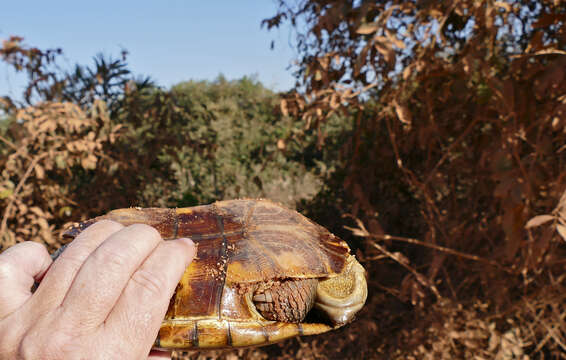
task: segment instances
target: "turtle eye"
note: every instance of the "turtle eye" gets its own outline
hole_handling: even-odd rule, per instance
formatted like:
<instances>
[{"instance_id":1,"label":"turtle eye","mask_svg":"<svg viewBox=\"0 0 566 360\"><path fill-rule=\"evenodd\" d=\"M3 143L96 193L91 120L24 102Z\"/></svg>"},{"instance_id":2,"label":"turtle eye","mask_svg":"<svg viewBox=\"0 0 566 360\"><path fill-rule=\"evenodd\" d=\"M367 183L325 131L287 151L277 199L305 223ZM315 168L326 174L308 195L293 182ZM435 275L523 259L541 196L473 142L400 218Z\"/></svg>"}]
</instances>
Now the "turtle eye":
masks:
<instances>
[{"instance_id":1,"label":"turtle eye","mask_svg":"<svg viewBox=\"0 0 566 360\"><path fill-rule=\"evenodd\" d=\"M317 279L285 279L287 280L273 282L270 286L261 288L254 292L252 299L257 310L265 319L274 321L290 323L297 323L302 321L313 306L315 298L318 281Z\"/></svg>"}]
</instances>

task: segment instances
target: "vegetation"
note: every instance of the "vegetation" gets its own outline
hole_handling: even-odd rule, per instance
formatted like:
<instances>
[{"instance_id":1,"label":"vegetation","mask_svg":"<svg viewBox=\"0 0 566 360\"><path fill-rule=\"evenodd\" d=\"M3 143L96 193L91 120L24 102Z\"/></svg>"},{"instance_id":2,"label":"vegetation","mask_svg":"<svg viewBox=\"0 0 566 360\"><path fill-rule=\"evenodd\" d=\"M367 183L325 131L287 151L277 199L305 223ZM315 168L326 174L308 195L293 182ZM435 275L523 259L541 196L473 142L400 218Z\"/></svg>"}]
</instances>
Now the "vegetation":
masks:
<instances>
[{"instance_id":1,"label":"vegetation","mask_svg":"<svg viewBox=\"0 0 566 360\"><path fill-rule=\"evenodd\" d=\"M234 352L192 353L188 357L305 358L462 359L560 359L566 352L566 278L564 271L566 252L566 180L564 147L566 143L566 5L553 0L429 2L418 1L356 2L318 0L280 1L278 13L263 22L268 29L289 21L296 29L298 89L276 95L251 77L229 82L221 76L211 82L185 82L168 89L159 88L150 78L135 78L128 69L125 54L119 59L97 56L92 67L79 66L67 73L55 66L59 50L41 50L26 46L17 37L5 40L0 51L3 60L29 75L29 85L21 103L3 97L4 120L0 121L0 167L1 249L28 238L58 247L57 233L65 224L126 206L188 206L234 197L268 197L296 207L348 241L368 271L370 295L359 319L345 328L323 336L295 340L265 348Z\"/></svg>"},{"instance_id":2,"label":"vegetation","mask_svg":"<svg viewBox=\"0 0 566 360\"><path fill-rule=\"evenodd\" d=\"M4 42L4 59L29 72L39 71L52 74L39 86L31 81L24 103L18 104L4 97L5 118L2 122L0 143L2 176L0 184L0 199L5 209L2 220L2 246L33 238L55 246L58 241L55 235L65 223L95 216L114 208L133 206L192 206L226 198L249 197L268 197L293 206L297 200L314 196L320 186L319 175L331 171L328 164L315 159L321 153L315 149L303 153L303 143L311 141L309 137L297 138L302 126L288 117L283 117L276 111L279 97L251 77L229 82L221 76L213 82L184 82L168 90L157 88L150 79L134 79L129 71L125 59L113 60L97 55L92 68L78 65L71 73L59 73L51 69L55 59L48 56L49 52L23 46L17 37ZM335 127L346 128L344 124L335 120ZM29 53L40 54L30 61ZM38 63L32 67L25 61Z\"/></svg>"},{"instance_id":3,"label":"vegetation","mask_svg":"<svg viewBox=\"0 0 566 360\"><path fill-rule=\"evenodd\" d=\"M339 347L360 357L405 358L563 358L566 350L564 253L565 249L565 175L565 102L566 8L563 2L541 1L480 1L436 2L414 1L280 1L280 12L263 23L270 29L286 21L295 26L298 63L296 70L302 92L295 92L282 101L282 107L314 128L322 128L326 118L337 112L345 112L355 119L355 127L343 149L346 165L334 183L345 192L327 191L325 196L343 195L343 201L319 198L318 212L331 204L340 204L333 211L349 215L341 225L348 226L359 241L373 287L366 312L353 327L360 327L358 334L369 334L368 344L380 343L379 353L338 341Z\"/></svg>"}]
</instances>

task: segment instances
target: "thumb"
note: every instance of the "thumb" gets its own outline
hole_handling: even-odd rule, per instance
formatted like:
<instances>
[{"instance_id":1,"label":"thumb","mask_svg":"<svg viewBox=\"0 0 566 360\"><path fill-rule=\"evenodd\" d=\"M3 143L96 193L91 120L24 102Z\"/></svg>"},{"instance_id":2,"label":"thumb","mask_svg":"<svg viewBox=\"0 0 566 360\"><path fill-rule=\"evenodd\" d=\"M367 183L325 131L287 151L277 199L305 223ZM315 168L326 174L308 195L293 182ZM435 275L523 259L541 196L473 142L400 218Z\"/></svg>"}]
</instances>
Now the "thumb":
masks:
<instances>
[{"instance_id":1,"label":"thumb","mask_svg":"<svg viewBox=\"0 0 566 360\"><path fill-rule=\"evenodd\" d=\"M51 264L52 260L44 245L31 241L27 241L15 245L9 248L0 254L0 319L5 317L23 305L28 300L31 295L31 289L35 282L39 282Z\"/></svg>"}]
</instances>

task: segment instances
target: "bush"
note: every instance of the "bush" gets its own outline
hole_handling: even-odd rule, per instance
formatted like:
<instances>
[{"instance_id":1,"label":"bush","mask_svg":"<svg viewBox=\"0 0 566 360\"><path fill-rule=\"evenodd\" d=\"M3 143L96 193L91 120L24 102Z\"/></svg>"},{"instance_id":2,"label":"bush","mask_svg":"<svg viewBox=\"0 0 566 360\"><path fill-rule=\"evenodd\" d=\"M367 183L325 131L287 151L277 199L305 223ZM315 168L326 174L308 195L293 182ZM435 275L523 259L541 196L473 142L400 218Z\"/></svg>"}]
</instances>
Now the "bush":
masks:
<instances>
[{"instance_id":1,"label":"bush","mask_svg":"<svg viewBox=\"0 0 566 360\"><path fill-rule=\"evenodd\" d=\"M330 115L345 112L357 120L342 151L346 165L317 200L314 215L331 218L319 210L327 208L347 215L337 227L348 227L359 245L372 285L365 315L388 337L375 335L375 341L382 344L384 358L438 358L440 353L449 358L496 357L504 350L503 334L513 333L521 343L521 355L560 357L566 350L564 346L563 297L566 278L559 277L566 254L562 210L566 176L564 148L566 129L564 118L566 92L564 4L550 1L368 2L320 1L280 1L280 12L263 22L269 29L287 21L295 26L298 57L296 70L300 81L297 90L282 100L281 109L301 118L312 128L319 129ZM473 331L465 331L472 319L482 324L482 341L472 339ZM411 306L403 326L395 322L400 304ZM370 325L354 323L365 335ZM534 215L553 213L528 224ZM485 334L493 334L493 343L483 342ZM457 338L452 337L449 328L459 333ZM542 310L550 305L554 311ZM385 291L391 298L380 296Z\"/></svg>"}]
</instances>

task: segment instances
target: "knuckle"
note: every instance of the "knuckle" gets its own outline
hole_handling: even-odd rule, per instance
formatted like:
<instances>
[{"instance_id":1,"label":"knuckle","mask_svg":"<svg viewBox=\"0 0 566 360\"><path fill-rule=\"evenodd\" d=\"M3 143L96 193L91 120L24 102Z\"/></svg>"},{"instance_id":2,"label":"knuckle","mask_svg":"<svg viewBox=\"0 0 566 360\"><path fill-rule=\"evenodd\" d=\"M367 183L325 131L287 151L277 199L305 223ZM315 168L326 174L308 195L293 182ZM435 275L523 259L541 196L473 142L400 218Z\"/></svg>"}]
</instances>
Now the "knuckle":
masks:
<instances>
[{"instance_id":1,"label":"knuckle","mask_svg":"<svg viewBox=\"0 0 566 360\"><path fill-rule=\"evenodd\" d=\"M29 247L29 250L34 251L47 251L45 245L35 241L26 241L22 243L21 242L22 246ZM28 249L25 250L28 251Z\"/></svg>"},{"instance_id":2,"label":"knuckle","mask_svg":"<svg viewBox=\"0 0 566 360\"><path fill-rule=\"evenodd\" d=\"M0 281L4 280L8 280L12 279L15 275L15 269L13 265L9 260L8 262L7 256L2 257L1 255L0 258Z\"/></svg>"},{"instance_id":3,"label":"knuckle","mask_svg":"<svg viewBox=\"0 0 566 360\"><path fill-rule=\"evenodd\" d=\"M137 233L141 233L145 235L150 239L160 239L161 237L158 231L153 227L149 225L145 224L133 224L127 227L127 229L131 231L133 231Z\"/></svg>"},{"instance_id":4,"label":"knuckle","mask_svg":"<svg viewBox=\"0 0 566 360\"><path fill-rule=\"evenodd\" d=\"M117 222L110 220L105 219L96 222L85 229L76 237L77 240L80 239L99 236L103 236L106 237L112 234L121 230L124 226Z\"/></svg>"},{"instance_id":5,"label":"knuckle","mask_svg":"<svg viewBox=\"0 0 566 360\"><path fill-rule=\"evenodd\" d=\"M140 269L134 273L131 279L144 294L150 296L161 296L165 293L166 287L167 282L165 276L149 271L145 269Z\"/></svg>"},{"instance_id":6,"label":"knuckle","mask_svg":"<svg viewBox=\"0 0 566 360\"><path fill-rule=\"evenodd\" d=\"M4 252L0 254L0 279L12 279L22 267L21 262L22 258L29 257L36 257L35 255L41 251L47 252L47 251L44 245L31 241L26 241L17 244L9 248Z\"/></svg>"},{"instance_id":7,"label":"knuckle","mask_svg":"<svg viewBox=\"0 0 566 360\"><path fill-rule=\"evenodd\" d=\"M119 251L116 249L102 246L94 252L93 257L95 262L100 264L104 264L105 267L117 271L123 269L128 263L129 252L125 251Z\"/></svg>"},{"instance_id":8,"label":"knuckle","mask_svg":"<svg viewBox=\"0 0 566 360\"><path fill-rule=\"evenodd\" d=\"M42 252L47 253L48 253L46 247L42 244L38 242L32 241L26 241L19 243L9 249L12 250L7 253L11 253L11 251L21 254L30 254L28 253L38 254Z\"/></svg>"},{"instance_id":9,"label":"knuckle","mask_svg":"<svg viewBox=\"0 0 566 360\"><path fill-rule=\"evenodd\" d=\"M123 228L124 228L124 226L117 222L111 220L103 219L104 220L100 220L88 227L85 231L91 231L89 232L95 231L108 230L106 231L113 232L118 231Z\"/></svg>"}]
</instances>

